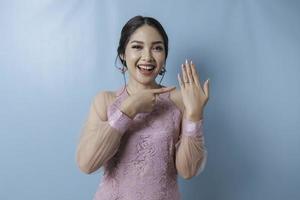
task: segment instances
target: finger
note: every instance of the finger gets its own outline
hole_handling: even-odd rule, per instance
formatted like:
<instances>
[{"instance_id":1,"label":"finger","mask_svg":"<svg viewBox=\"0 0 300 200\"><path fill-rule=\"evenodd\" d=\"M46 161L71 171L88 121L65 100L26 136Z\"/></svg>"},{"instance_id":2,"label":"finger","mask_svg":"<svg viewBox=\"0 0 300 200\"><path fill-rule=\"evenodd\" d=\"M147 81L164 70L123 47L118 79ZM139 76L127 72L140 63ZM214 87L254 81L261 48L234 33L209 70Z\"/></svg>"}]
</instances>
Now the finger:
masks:
<instances>
[{"instance_id":1,"label":"finger","mask_svg":"<svg viewBox=\"0 0 300 200\"><path fill-rule=\"evenodd\" d=\"M179 73L178 74L177 76L180 87L183 88L184 86L183 82Z\"/></svg>"},{"instance_id":2,"label":"finger","mask_svg":"<svg viewBox=\"0 0 300 200\"><path fill-rule=\"evenodd\" d=\"M204 91L207 97L209 98L209 81L210 83L209 79L205 81L204 86Z\"/></svg>"},{"instance_id":3,"label":"finger","mask_svg":"<svg viewBox=\"0 0 300 200\"><path fill-rule=\"evenodd\" d=\"M191 68L190 64L186 58L185 65L185 67L186 71L189 84L192 84L194 81L192 75Z\"/></svg>"},{"instance_id":4,"label":"finger","mask_svg":"<svg viewBox=\"0 0 300 200\"><path fill-rule=\"evenodd\" d=\"M158 94L154 94L154 104L157 102Z\"/></svg>"},{"instance_id":5,"label":"finger","mask_svg":"<svg viewBox=\"0 0 300 200\"><path fill-rule=\"evenodd\" d=\"M182 71L183 84L185 85L188 80L186 72L185 65L183 64L181 65Z\"/></svg>"},{"instance_id":6,"label":"finger","mask_svg":"<svg viewBox=\"0 0 300 200\"><path fill-rule=\"evenodd\" d=\"M168 87L155 89L150 89L150 93L151 92L155 94L160 94L168 92L173 90L177 87L173 86L172 87Z\"/></svg>"},{"instance_id":7,"label":"finger","mask_svg":"<svg viewBox=\"0 0 300 200\"><path fill-rule=\"evenodd\" d=\"M191 68L193 79L195 83L197 86L201 86L198 74L195 66L192 62L191 60Z\"/></svg>"}]
</instances>

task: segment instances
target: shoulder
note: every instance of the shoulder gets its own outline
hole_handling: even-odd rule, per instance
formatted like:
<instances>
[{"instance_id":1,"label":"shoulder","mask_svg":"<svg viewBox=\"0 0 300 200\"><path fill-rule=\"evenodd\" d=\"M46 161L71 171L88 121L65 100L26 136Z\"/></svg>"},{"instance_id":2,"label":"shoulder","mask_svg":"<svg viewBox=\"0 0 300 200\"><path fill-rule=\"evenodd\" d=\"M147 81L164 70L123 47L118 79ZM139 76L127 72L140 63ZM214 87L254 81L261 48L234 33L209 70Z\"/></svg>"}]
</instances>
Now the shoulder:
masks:
<instances>
[{"instance_id":1,"label":"shoulder","mask_svg":"<svg viewBox=\"0 0 300 200\"><path fill-rule=\"evenodd\" d=\"M179 108L182 113L184 112L184 106L181 93L180 89L175 89L177 90L172 90L170 93L170 97L171 101L173 101L175 105Z\"/></svg>"},{"instance_id":2,"label":"shoulder","mask_svg":"<svg viewBox=\"0 0 300 200\"><path fill-rule=\"evenodd\" d=\"M116 98L116 92L110 91L101 91L99 92L95 95L94 100L98 103L106 104L107 107L110 103L112 103Z\"/></svg>"},{"instance_id":3,"label":"shoulder","mask_svg":"<svg viewBox=\"0 0 300 200\"><path fill-rule=\"evenodd\" d=\"M107 108L116 98L116 92L110 91L100 91L94 96L93 100L93 104L97 112L102 120L107 120Z\"/></svg>"}]
</instances>

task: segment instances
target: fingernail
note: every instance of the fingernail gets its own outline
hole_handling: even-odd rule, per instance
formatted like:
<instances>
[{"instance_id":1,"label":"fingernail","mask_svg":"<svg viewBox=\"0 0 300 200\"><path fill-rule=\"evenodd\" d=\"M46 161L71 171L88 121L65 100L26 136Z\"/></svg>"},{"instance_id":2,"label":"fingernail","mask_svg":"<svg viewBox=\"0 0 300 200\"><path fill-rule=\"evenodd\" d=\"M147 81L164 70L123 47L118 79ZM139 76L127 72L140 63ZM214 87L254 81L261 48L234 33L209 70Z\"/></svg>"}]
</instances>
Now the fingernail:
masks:
<instances>
[{"instance_id":1,"label":"fingernail","mask_svg":"<svg viewBox=\"0 0 300 200\"><path fill-rule=\"evenodd\" d=\"M185 63L188 64L188 60L186 58Z\"/></svg>"},{"instance_id":2,"label":"fingernail","mask_svg":"<svg viewBox=\"0 0 300 200\"><path fill-rule=\"evenodd\" d=\"M190 63L193 64L192 59Z\"/></svg>"}]
</instances>

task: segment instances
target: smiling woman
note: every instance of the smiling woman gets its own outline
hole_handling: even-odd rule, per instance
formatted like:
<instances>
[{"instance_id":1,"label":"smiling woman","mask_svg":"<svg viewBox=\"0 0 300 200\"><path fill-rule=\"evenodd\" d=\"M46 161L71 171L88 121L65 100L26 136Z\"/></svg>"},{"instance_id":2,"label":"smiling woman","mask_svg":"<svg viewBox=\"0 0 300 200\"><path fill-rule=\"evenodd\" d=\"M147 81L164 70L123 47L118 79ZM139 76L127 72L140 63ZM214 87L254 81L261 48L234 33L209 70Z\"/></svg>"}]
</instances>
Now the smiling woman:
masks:
<instances>
[{"instance_id":1,"label":"smiling woman","mask_svg":"<svg viewBox=\"0 0 300 200\"><path fill-rule=\"evenodd\" d=\"M131 36L127 45L126 46L124 54L120 55L123 61L125 61L128 68L129 76L129 85L136 85L135 81L143 85L147 85L147 88L160 87L153 81L158 74L162 69L164 65L166 58L165 50L164 49L163 38L156 28L148 25L143 25L134 32Z\"/></svg>"},{"instance_id":2,"label":"smiling woman","mask_svg":"<svg viewBox=\"0 0 300 200\"><path fill-rule=\"evenodd\" d=\"M104 167L104 177L94 197L95 200L137 200L144 199L151 200L166 199L179 200L180 196L177 180L178 174L187 180L198 174L204 169L207 153L204 143L203 128L203 111L209 97L209 85L207 80L201 87L195 65L187 61L182 66L182 76L178 75L180 90L175 90L175 87L165 87L155 82L156 77L165 73L165 64L168 53L168 37L160 23L155 18L136 16L128 21L123 28L118 49L118 57L123 65L122 73L129 72L129 82L117 91L103 91L96 95L91 105L89 115L83 128L77 151L77 161L80 169L87 174L93 173L102 166Z\"/></svg>"}]
</instances>

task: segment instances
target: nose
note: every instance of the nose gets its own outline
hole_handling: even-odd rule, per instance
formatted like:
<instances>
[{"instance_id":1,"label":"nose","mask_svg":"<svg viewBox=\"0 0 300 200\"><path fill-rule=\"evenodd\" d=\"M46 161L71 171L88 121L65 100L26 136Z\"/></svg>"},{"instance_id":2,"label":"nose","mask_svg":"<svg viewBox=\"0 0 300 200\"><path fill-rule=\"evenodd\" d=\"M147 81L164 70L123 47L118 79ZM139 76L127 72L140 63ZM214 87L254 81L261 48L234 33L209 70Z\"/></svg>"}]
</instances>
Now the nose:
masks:
<instances>
[{"instance_id":1,"label":"nose","mask_svg":"<svg viewBox=\"0 0 300 200\"><path fill-rule=\"evenodd\" d=\"M147 61L148 62L153 60L153 59L152 55L151 50L144 50L142 54L142 59L143 61Z\"/></svg>"}]
</instances>

